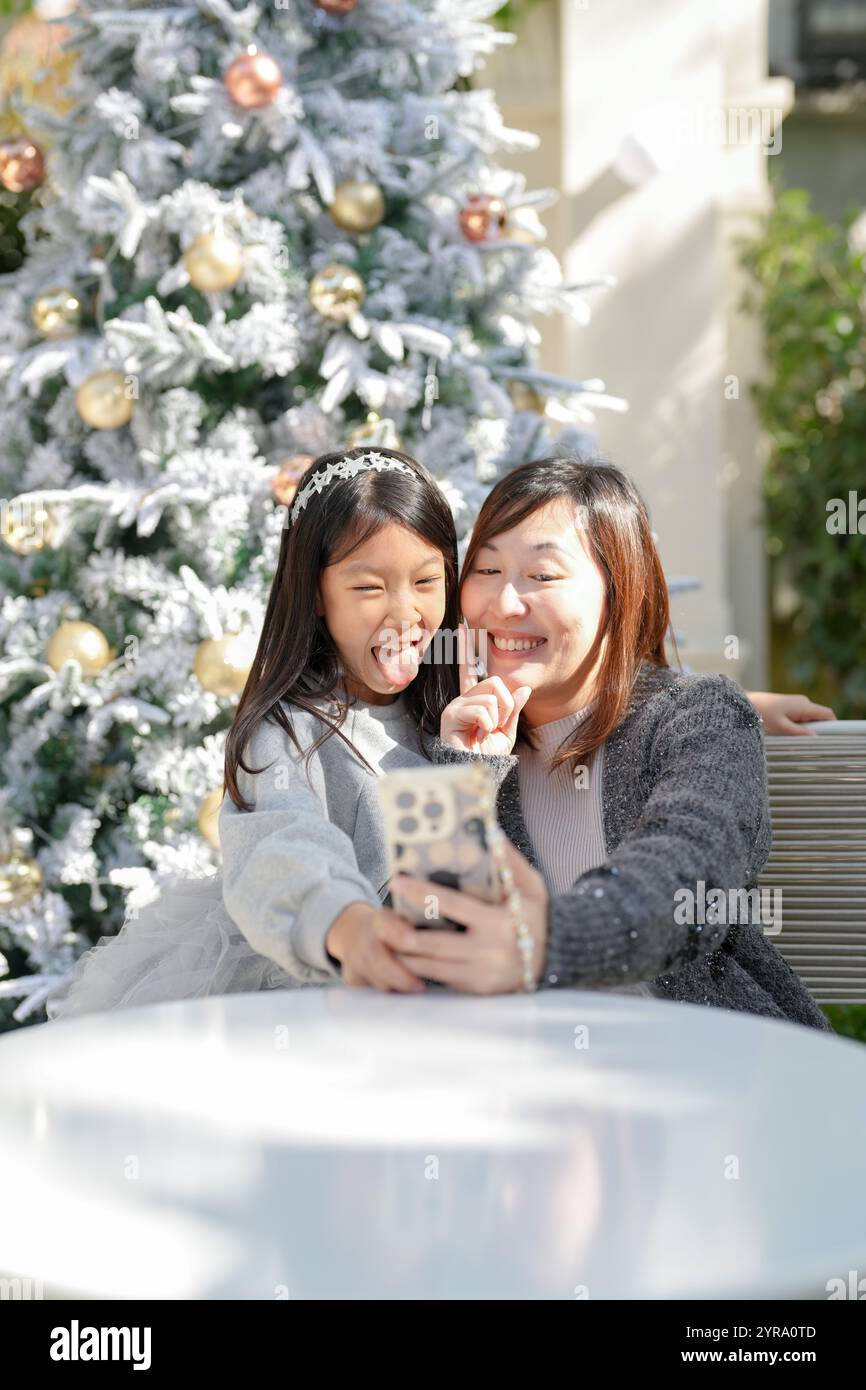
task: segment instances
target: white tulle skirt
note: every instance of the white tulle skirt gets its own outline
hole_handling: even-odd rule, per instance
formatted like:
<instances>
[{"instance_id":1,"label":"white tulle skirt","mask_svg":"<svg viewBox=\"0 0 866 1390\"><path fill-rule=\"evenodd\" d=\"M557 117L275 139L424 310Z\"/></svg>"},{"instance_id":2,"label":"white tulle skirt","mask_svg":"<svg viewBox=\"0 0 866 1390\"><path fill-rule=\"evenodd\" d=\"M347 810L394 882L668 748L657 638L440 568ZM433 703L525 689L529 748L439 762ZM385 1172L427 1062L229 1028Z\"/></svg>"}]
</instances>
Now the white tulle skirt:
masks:
<instances>
[{"instance_id":1,"label":"white tulle skirt","mask_svg":"<svg viewBox=\"0 0 866 1390\"><path fill-rule=\"evenodd\" d=\"M50 1021L103 1010L219 994L281 988L303 987L303 982L288 974L276 962L254 951L223 906L221 872L202 879L178 878L170 882L156 899L125 923L116 936L103 937L78 960L68 985L45 1005Z\"/></svg>"}]
</instances>

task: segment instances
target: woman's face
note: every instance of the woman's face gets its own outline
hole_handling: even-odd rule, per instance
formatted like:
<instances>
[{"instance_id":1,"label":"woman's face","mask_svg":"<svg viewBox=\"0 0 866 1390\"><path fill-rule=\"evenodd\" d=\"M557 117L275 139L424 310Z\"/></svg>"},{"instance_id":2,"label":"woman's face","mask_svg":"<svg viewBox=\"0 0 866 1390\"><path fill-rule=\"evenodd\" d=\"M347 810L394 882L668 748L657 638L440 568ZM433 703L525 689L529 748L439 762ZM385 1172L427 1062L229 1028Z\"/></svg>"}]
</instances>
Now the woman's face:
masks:
<instances>
[{"instance_id":1,"label":"woman's face","mask_svg":"<svg viewBox=\"0 0 866 1390\"><path fill-rule=\"evenodd\" d=\"M534 691L524 708L530 725L554 720L587 704L591 674L587 658L605 613L605 579L585 546L574 506L562 498L540 507L520 524L494 537L490 544L480 547L460 589L462 612L469 626L487 635L479 638L488 674L502 676L511 689L528 684ZM520 650L507 650L508 643L519 639Z\"/></svg>"},{"instance_id":2,"label":"woman's face","mask_svg":"<svg viewBox=\"0 0 866 1390\"><path fill-rule=\"evenodd\" d=\"M351 694L372 703L391 703L416 677L420 659L444 619L446 599L445 562L440 550L396 522L380 529L344 559L321 571L317 609L342 657Z\"/></svg>"}]
</instances>

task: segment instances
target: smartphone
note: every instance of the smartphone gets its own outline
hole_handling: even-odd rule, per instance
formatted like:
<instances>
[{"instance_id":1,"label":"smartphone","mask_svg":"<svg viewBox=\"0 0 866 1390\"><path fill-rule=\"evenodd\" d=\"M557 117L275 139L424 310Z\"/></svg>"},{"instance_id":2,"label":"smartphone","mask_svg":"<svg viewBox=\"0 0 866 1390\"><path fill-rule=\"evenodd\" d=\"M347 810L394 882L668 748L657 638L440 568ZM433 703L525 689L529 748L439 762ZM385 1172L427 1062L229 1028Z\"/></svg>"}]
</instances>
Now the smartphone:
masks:
<instances>
[{"instance_id":1,"label":"smartphone","mask_svg":"<svg viewBox=\"0 0 866 1390\"><path fill-rule=\"evenodd\" d=\"M384 820L390 875L402 872L469 893L489 903L503 902L505 894L491 846L494 836L500 833L495 814L495 784L490 770L480 763L405 769L384 774L376 784ZM389 893L384 902L421 929L467 930L464 925L434 913L434 903L416 907Z\"/></svg>"}]
</instances>

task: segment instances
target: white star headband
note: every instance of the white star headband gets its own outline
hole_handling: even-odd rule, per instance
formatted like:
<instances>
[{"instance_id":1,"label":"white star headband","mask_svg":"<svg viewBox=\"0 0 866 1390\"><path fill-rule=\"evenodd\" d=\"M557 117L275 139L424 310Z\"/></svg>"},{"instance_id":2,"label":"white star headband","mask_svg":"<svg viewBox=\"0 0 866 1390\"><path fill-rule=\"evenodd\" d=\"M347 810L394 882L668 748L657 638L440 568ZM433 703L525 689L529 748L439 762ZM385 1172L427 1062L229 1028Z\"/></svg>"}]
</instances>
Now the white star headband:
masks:
<instances>
[{"instance_id":1,"label":"white star headband","mask_svg":"<svg viewBox=\"0 0 866 1390\"><path fill-rule=\"evenodd\" d=\"M298 516L313 496L319 493L333 481L352 477L362 471L384 471L396 469L410 473L415 472L410 466L401 460L388 457L374 450L351 459L341 459L318 471L296 497L289 513L289 527L293 525Z\"/></svg>"}]
</instances>

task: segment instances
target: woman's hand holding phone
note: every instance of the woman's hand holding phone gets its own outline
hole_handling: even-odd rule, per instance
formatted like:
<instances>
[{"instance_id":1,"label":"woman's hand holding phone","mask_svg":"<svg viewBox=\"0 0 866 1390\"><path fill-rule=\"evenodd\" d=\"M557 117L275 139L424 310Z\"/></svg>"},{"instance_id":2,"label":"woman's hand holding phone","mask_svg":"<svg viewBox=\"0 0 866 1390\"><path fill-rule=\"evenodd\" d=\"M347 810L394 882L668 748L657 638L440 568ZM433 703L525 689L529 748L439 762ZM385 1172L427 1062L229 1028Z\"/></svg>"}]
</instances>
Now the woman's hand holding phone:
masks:
<instances>
[{"instance_id":1,"label":"woman's hand holding phone","mask_svg":"<svg viewBox=\"0 0 866 1390\"><path fill-rule=\"evenodd\" d=\"M400 961L386 942L389 937L411 930L411 923L391 909L359 901L349 905L334 920L326 936L326 950L340 962L342 979L347 985L399 992L424 992L426 988L422 980Z\"/></svg>"},{"instance_id":2,"label":"woman's hand holding phone","mask_svg":"<svg viewBox=\"0 0 866 1390\"><path fill-rule=\"evenodd\" d=\"M470 669L468 654L468 631L462 622L458 628L458 660L460 695L448 705L441 715L439 736L447 745L465 751L486 754L511 754L515 740L519 715L532 692L529 686L519 686L512 691L501 677L493 676L480 681L475 671Z\"/></svg>"},{"instance_id":3,"label":"woman's hand holding phone","mask_svg":"<svg viewBox=\"0 0 866 1390\"><path fill-rule=\"evenodd\" d=\"M486 903L470 894L410 876L396 875L390 880L395 898L399 895L421 909L435 896L440 914L466 926L465 932L434 930L418 932L408 922L399 928L392 922L382 923L383 938L395 954L395 959L429 980L462 992L477 994L511 993L523 990L523 965L510 912L504 905ZM538 984L543 973L547 947L549 897L543 877L507 839L502 847L522 901L524 919L534 940L533 977Z\"/></svg>"}]
</instances>

